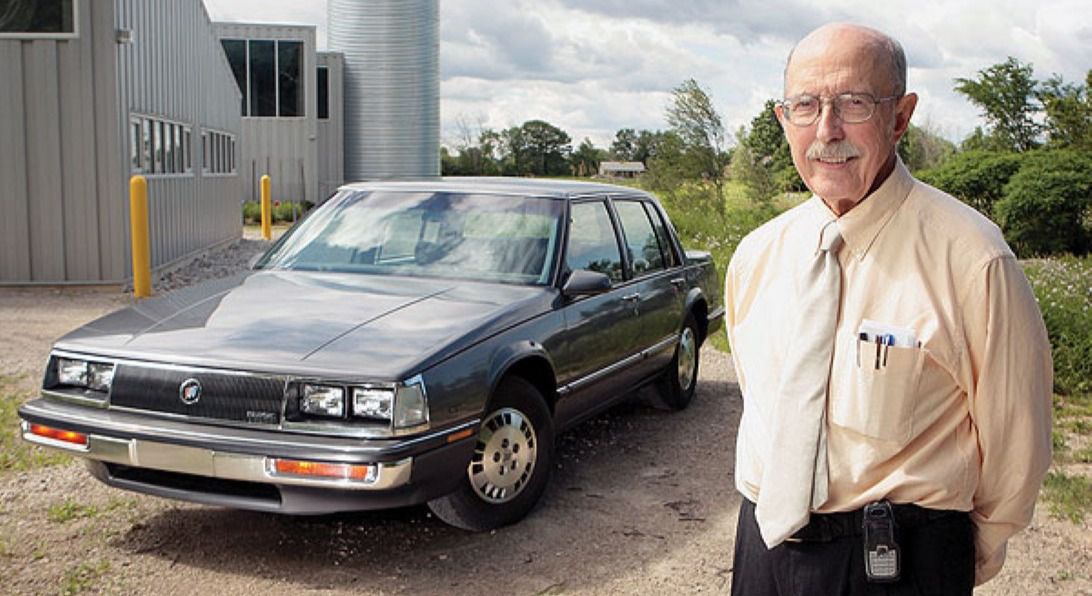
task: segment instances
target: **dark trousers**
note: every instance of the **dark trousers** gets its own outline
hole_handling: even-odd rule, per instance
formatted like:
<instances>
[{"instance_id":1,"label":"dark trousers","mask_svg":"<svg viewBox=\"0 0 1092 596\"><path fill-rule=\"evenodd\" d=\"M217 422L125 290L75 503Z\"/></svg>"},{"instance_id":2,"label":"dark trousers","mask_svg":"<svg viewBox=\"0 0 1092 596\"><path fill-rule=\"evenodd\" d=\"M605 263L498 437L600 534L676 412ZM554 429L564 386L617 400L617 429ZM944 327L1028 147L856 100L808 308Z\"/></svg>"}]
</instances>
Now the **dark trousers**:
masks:
<instances>
[{"instance_id":1,"label":"dark trousers","mask_svg":"<svg viewBox=\"0 0 1092 596\"><path fill-rule=\"evenodd\" d=\"M973 526L967 513L945 512L916 523L899 523L898 540L902 555L900 580L893 583L868 583L864 569L864 547L859 525L854 533L849 523L825 523L833 521L844 522L849 514L830 514L840 518L833 520L814 513L808 527L795 535L805 537L800 541L788 541L768 550L762 539L755 519L755 504L743 499L737 526L731 595L736 596L917 596L922 595L955 596L972 594L974 581L974 555Z\"/></svg>"}]
</instances>

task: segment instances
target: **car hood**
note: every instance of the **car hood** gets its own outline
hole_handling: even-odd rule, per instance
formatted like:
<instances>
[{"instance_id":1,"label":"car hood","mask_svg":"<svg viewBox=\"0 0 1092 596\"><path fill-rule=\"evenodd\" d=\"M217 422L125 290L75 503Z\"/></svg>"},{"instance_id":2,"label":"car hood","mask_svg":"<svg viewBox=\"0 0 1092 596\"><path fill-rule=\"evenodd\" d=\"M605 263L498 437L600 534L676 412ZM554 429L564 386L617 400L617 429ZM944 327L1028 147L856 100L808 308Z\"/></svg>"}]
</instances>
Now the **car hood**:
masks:
<instances>
[{"instance_id":1,"label":"car hood","mask_svg":"<svg viewBox=\"0 0 1092 596\"><path fill-rule=\"evenodd\" d=\"M434 279L264 270L208 282L159 297L148 299L87 324L59 339L55 348L105 356L291 374L338 375L398 380L505 328L548 311L557 291L545 288Z\"/></svg>"}]
</instances>

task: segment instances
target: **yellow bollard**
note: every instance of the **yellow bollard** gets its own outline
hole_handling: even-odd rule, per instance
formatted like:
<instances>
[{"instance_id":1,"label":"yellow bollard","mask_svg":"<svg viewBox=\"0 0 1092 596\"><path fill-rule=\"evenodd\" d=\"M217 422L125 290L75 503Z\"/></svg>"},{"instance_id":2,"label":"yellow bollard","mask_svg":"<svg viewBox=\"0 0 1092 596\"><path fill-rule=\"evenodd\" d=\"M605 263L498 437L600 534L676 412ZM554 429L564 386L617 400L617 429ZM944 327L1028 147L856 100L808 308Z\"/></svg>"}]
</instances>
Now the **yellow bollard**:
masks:
<instances>
[{"instance_id":1,"label":"yellow bollard","mask_svg":"<svg viewBox=\"0 0 1092 596\"><path fill-rule=\"evenodd\" d=\"M267 240L271 240L271 220L272 216L271 209L271 180L269 175L263 175L260 180L261 190L261 231L263 239Z\"/></svg>"},{"instance_id":2,"label":"yellow bollard","mask_svg":"<svg viewBox=\"0 0 1092 596\"><path fill-rule=\"evenodd\" d=\"M130 186L130 209L133 277L133 293L136 298L148 297L152 295L150 261L148 211L147 188L146 179L142 176L136 175L131 177Z\"/></svg>"}]
</instances>

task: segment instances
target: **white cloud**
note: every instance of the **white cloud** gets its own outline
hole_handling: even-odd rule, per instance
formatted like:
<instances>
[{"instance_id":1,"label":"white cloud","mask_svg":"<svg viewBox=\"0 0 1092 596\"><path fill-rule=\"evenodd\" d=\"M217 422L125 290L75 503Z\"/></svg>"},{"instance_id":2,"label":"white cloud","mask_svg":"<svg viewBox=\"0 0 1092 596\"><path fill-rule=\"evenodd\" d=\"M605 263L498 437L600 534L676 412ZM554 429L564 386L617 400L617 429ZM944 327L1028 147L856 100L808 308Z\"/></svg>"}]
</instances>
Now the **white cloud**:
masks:
<instances>
[{"instance_id":1,"label":"white cloud","mask_svg":"<svg viewBox=\"0 0 1092 596\"><path fill-rule=\"evenodd\" d=\"M880 28L898 38L908 54L910 88L921 95L915 122L931 126L956 141L981 124L976 108L953 90L955 77L973 77L979 69L1004 61L1010 55L1034 65L1038 79L1058 72L1069 82L1081 83L1092 64L1092 15L1086 0L976 0L956 3L943 0L892 0L879 4L862 0L829 0L820 4L796 0L549 0L440 0L441 36L441 116L445 139L454 135L458 118L475 122L480 116L487 127L502 128L539 117L568 131L577 145L585 136L604 147L619 128L664 128L663 114L673 87L691 77L708 89L729 130L748 124L767 99L780 95L782 64L793 43L814 27L833 20L848 20ZM214 19L316 24L320 49L325 47L326 7L323 0L204 0Z\"/></svg>"}]
</instances>

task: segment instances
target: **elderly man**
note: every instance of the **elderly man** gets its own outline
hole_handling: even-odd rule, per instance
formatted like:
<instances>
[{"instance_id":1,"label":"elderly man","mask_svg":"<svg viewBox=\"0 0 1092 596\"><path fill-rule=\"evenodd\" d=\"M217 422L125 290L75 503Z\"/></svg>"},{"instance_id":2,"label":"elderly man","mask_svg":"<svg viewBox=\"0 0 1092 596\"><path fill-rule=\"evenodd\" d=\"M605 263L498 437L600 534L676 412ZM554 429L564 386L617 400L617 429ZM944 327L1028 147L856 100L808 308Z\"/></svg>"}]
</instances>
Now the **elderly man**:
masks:
<instances>
[{"instance_id":1,"label":"elderly man","mask_svg":"<svg viewBox=\"0 0 1092 596\"><path fill-rule=\"evenodd\" d=\"M1041 481L1049 464L1052 372L1049 343L1035 299L1017 262L994 224L957 200L912 178L895 153L919 98L906 90L906 59L899 44L879 31L848 24L831 24L810 33L792 50L784 74L784 100L775 108L799 172L814 196L745 237L734 255L726 276L727 330L745 404L737 442L735 482L743 496L735 548L733 594L966 594L1001 570L1008 538L1029 523Z\"/></svg>"}]
</instances>

